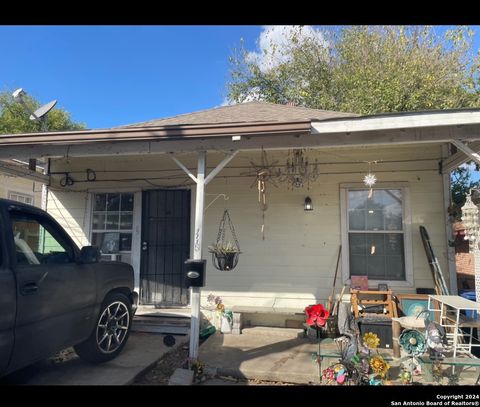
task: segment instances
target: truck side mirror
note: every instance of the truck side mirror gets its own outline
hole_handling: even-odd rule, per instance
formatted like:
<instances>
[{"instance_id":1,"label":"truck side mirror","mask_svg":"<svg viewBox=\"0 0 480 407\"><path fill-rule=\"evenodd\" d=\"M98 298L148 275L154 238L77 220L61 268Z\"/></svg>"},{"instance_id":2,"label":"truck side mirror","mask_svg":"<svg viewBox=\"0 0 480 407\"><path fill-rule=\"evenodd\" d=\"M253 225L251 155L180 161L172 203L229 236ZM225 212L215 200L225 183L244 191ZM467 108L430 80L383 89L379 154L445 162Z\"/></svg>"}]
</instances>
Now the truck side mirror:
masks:
<instances>
[{"instance_id":1,"label":"truck side mirror","mask_svg":"<svg viewBox=\"0 0 480 407\"><path fill-rule=\"evenodd\" d=\"M101 254L99 248L96 246L85 246L81 248L79 259L79 263L84 264L90 264L99 262Z\"/></svg>"}]
</instances>

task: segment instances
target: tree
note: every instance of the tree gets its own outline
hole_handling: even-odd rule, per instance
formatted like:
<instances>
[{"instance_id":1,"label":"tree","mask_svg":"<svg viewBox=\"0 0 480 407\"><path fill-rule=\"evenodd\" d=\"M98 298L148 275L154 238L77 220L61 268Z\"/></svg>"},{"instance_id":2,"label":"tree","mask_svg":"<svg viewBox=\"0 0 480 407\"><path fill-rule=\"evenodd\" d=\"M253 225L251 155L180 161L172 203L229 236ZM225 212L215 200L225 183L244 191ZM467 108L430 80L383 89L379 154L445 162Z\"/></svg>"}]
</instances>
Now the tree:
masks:
<instances>
[{"instance_id":1,"label":"tree","mask_svg":"<svg viewBox=\"0 0 480 407\"><path fill-rule=\"evenodd\" d=\"M352 112L362 114L469 107L480 107L478 73L479 59L472 52L472 31L467 28L459 28L447 31L443 37L437 34L433 27L372 26L354 26L342 28L329 27L312 35L312 27L298 27L286 29L284 41L280 44L277 37L271 35L269 44L264 41L261 55L246 51L242 43L230 59L230 78L227 84L228 98L236 103L255 98L275 103L284 103L293 101L302 106L321 109Z\"/></svg>"},{"instance_id":2,"label":"tree","mask_svg":"<svg viewBox=\"0 0 480 407\"><path fill-rule=\"evenodd\" d=\"M0 93L0 134L30 133L42 131L40 123L29 119L30 115L22 105L13 98L10 91L5 91ZM68 112L62 109L55 108L48 113L47 126L47 131L80 130L85 128L85 124L74 122L71 118ZM24 99L32 111L36 110L41 104L36 100L30 96L26 95Z\"/></svg>"},{"instance_id":3,"label":"tree","mask_svg":"<svg viewBox=\"0 0 480 407\"><path fill-rule=\"evenodd\" d=\"M468 165L464 165L459 167L451 173L451 185L452 205L450 209L450 213L452 217L456 220L460 220L461 216L461 209L464 204L466 200L466 196L472 188L479 188L480 184L480 181L472 181L469 167L474 164L470 164Z\"/></svg>"}]
</instances>

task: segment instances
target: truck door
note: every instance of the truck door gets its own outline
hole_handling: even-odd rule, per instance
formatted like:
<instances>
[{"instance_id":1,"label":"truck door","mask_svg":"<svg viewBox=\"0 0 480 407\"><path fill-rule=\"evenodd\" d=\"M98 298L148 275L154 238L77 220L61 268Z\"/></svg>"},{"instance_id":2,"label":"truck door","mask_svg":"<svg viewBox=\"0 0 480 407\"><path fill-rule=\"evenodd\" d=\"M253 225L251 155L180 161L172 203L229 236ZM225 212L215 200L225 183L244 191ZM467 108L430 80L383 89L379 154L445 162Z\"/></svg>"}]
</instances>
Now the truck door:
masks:
<instances>
[{"instance_id":1,"label":"truck door","mask_svg":"<svg viewBox=\"0 0 480 407\"><path fill-rule=\"evenodd\" d=\"M0 374L5 371L9 363L14 343L14 332L16 304L16 288L14 275L12 270L9 266L8 250L6 244L7 240L4 232L0 233ZM0 231L6 230L2 216L0 212Z\"/></svg>"},{"instance_id":2,"label":"truck door","mask_svg":"<svg viewBox=\"0 0 480 407\"><path fill-rule=\"evenodd\" d=\"M96 300L96 288L94 268L75 263L75 250L71 241L62 229L48 217L22 210L10 210L10 219L12 236L16 250L15 254L16 260L15 271L17 287L17 313L15 333L15 344L10 369L16 369L51 355L57 351L77 343L87 337L93 325L93 311Z\"/></svg>"}]
</instances>

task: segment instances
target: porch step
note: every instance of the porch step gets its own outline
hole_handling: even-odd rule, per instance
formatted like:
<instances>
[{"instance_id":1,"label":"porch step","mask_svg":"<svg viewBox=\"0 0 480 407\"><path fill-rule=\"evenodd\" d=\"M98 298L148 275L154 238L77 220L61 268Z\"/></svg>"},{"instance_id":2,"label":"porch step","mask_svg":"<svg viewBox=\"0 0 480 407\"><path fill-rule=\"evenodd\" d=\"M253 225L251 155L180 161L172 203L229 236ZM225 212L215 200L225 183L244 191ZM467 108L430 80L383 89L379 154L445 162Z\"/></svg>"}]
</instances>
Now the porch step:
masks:
<instances>
[{"instance_id":1,"label":"porch step","mask_svg":"<svg viewBox=\"0 0 480 407\"><path fill-rule=\"evenodd\" d=\"M139 305L135 315L151 316L174 317L190 317L191 313L191 308L169 308L161 307L163 308L158 308L152 305Z\"/></svg>"},{"instance_id":2,"label":"porch step","mask_svg":"<svg viewBox=\"0 0 480 407\"><path fill-rule=\"evenodd\" d=\"M131 331L166 334L187 335L190 330L190 318L188 317L165 316L159 315L147 315L136 315L133 319Z\"/></svg>"},{"instance_id":3,"label":"porch step","mask_svg":"<svg viewBox=\"0 0 480 407\"><path fill-rule=\"evenodd\" d=\"M255 327L242 328L242 335L263 336L269 336L274 335L279 337L283 337L287 339L291 339L302 338L304 337L304 329L285 328L271 327L255 326Z\"/></svg>"}]
</instances>

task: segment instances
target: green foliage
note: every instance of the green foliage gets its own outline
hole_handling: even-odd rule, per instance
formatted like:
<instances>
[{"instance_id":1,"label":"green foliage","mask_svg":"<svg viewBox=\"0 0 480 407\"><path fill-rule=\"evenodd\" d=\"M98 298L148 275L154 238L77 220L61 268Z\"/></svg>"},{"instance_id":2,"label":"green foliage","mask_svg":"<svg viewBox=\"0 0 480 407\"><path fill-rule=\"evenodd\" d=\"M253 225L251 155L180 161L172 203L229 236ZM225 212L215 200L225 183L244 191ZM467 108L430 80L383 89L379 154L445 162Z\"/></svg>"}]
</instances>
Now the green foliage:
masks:
<instances>
[{"instance_id":1,"label":"green foliage","mask_svg":"<svg viewBox=\"0 0 480 407\"><path fill-rule=\"evenodd\" d=\"M218 243L208 246L208 249L210 253L223 254L223 255L231 253L235 253L239 252L239 251L236 245L230 241L223 243Z\"/></svg>"},{"instance_id":2,"label":"green foliage","mask_svg":"<svg viewBox=\"0 0 480 407\"><path fill-rule=\"evenodd\" d=\"M12 91L5 91L0 93L0 134L32 133L42 131L40 122L29 120L30 115L22 105L11 96ZM77 123L72 120L69 113L61 109L55 108L48 113L47 126L48 131L80 130L85 128L85 124L81 123ZM27 95L23 98L33 112L42 105L32 97Z\"/></svg>"},{"instance_id":3,"label":"green foliage","mask_svg":"<svg viewBox=\"0 0 480 407\"><path fill-rule=\"evenodd\" d=\"M470 170L466 166L461 166L452 172L451 177L451 185L452 205L450 209L450 215L456 220L461 220L461 208L465 202L467 193L473 188L480 188L480 181L472 181L471 179Z\"/></svg>"},{"instance_id":4,"label":"green foliage","mask_svg":"<svg viewBox=\"0 0 480 407\"><path fill-rule=\"evenodd\" d=\"M242 43L230 59L230 79L227 84L229 100L241 102L256 94L263 100L274 103L296 102L300 106L362 114L469 107L480 107L478 73L479 61L472 53L472 31L463 27L449 31L441 38L432 27L376 26L354 26L340 29L331 26L323 30L324 42L302 35L302 27L297 27L286 40L286 45L279 48L272 43L269 49L264 50L264 55L277 62L270 67L265 67L245 49Z\"/></svg>"}]
</instances>

